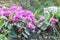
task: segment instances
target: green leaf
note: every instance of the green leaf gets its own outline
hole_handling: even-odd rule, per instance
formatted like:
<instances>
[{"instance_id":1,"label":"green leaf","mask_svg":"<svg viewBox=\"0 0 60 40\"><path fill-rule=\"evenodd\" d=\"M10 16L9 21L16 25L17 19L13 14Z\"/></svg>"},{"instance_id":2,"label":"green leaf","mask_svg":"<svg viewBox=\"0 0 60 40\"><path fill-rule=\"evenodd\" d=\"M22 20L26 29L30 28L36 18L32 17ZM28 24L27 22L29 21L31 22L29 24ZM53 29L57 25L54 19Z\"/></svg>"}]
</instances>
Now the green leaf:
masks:
<instances>
[{"instance_id":1,"label":"green leaf","mask_svg":"<svg viewBox=\"0 0 60 40\"><path fill-rule=\"evenodd\" d=\"M42 26L41 29L42 30L46 30L48 28L46 26Z\"/></svg>"},{"instance_id":2,"label":"green leaf","mask_svg":"<svg viewBox=\"0 0 60 40\"><path fill-rule=\"evenodd\" d=\"M26 29L25 33L28 35L30 35L30 34Z\"/></svg>"},{"instance_id":3,"label":"green leaf","mask_svg":"<svg viewBox=\"0 0 60 40\"><path fill-rule=\"evenodd\" d=\"M55 18L60 19L60 14L57 14L56 12L55 17Z\"/></svg>"},{"instance_id":4,"label":"green leaf","mask_svg":"<svg viewBox=\"0 0 60 40\"><path fill-rule=\"evenodd\" d=\"M8 29L12 29L13 25L9 24L7 27Z\"/></svg>"},{"instance_id":5,"label":"green leaf","mask_svg":"<svg viewBox=\"0 0 60 40\"><path fill-rule=\"evenodd\" d=\"M25 38L28 38L28 36L24 33L22 33Z\"/></svg>"},{"instance_id":6,"label":"green leaf","mask_svg":"<svg viewBox=\"0 0 60 40\"><path fill-rule=\"evenodd\" d=\"M15 32L11 30L11 32L7 35L12 38L17 38L18 37L16 33Z\"/></svg>"},{"instance_id":7,"label":"green leaf","mask_svg":"<svg viewBox=\"0 0 60 40\"><path fill-rule=\"evenodd\" d=\"M8 40L6 36L2 34L0 34L0 40Z\"/></svg>"},{"instance_id":8,"label":"green leaf","mask_svg":"<svg viewBox=\"0 0 60 40\"><path fill-rule=\"evenodd\" d=\"M0 26L4 23L2 19L0 22Z\"/></svg>"},{"instance_id":9,"label":"green leaf","mask_svg":"<svg viewBox=\"0 0 60 40\"><path fill-rule=\"evenodd\" d=\"M2 18L6 20L8 20L7 17L3 16L0 16L0 18Z\"/></svg>"},{"instance_id":10,"label":"green leaf","mask_svg":"<svg viewBox=\"0 0 60 40\"><path fill-rule=\"evenodd\" d=\"M5 22L5 27L7 27L8 23L9 22Z\"/></svg>"},{"instance_id":11,"label":"green leaf","mask_svg":"<svg viewBox=\"0 0 60 40\"><path fill-rule=\"evenodd\" d=\"M22 26L19 24L17 24L17 27L21 28Z\"/></svg>"},{"instance_id":12,"label":"green leaf","mask_svg":"<svg viewBox=\"0 0 60 40\"><path fill-rule=\"evenodd\" d=\"M51 17L50 13L46 13L48 14L44 14L46 19L45 20L45 21L49 21L50 17Z\"/></svg>"},{"instance_id":13,"label":"green leaf","mask_svg":"<svg viewBox=\"0 0 60 40\"><path fill-rule=\"evenodd\" d=\"M40 17L40 14L39 13L35 13L36 18L37 17Z\"/></svg>"},{"instance_id":14,"label":"green leaf","mask_svg":"<svg viewBox=\"0 0 60 40\"><path fill-rule=\"evenodd\" d=\"M6 29L4 29L4 35L8 35L6 34L10 33L10 30Z\"/></svg>"},{"instance_id":15,"label":"green leaf","mask_svg":"<svg viewBox=\"0 0 60 40\"><path fill-rule=\"evenodd\" d=\"M5 24L6 23L2 22L0 24L0 31L1 29Z\"/></svg>"},{"instance_id":16,"label":"green leaf","mask_svg":"<svg viewBox=\"0 0 60 40\"><path fill-rule=\"evenodd\" d=\"M36 17L40 17L39 8L37 11L36 9L35 15Z\"/></svg>"}]
</instances>

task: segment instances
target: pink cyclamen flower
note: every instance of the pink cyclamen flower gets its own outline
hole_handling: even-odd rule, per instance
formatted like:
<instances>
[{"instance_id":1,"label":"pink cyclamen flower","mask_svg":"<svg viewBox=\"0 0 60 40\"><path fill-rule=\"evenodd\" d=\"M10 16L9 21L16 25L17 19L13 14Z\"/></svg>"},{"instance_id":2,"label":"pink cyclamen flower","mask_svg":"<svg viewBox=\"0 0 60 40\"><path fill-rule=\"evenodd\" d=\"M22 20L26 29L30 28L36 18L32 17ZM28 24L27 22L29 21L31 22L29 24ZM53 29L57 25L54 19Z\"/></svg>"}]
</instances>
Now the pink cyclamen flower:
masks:
<instances>
[{"instance_id":1,"label":"pink cyclamen flower","mask_svg":"<svg viewBox=\"0 0 60 40\"><path fill-rule=\"evenodd\" d=\"M44 21L45 19L44 15L43 17L40 18L41 21Z\"/></svg>"},{"instance_id":2,"label":"pink cyclamen flower","mask_svg":"<svg viewBox=\"0 0 60 40\"><path fill-rule=\"evenodd\" d=\"M22 12L20 12L24 15L22 16L27 16L27 10L22 10Z\"/></svg>"},{"instance_id":3,"label":"pink cyclamen flower","mask_svg":"<svg viewBox=\"0 0 60 40\"><path fill-rule=\"evenodd\" d=\"M16 12L17 6L13 6L7 9L11 10L9 11Z\"/></svg>"},{"instance_id":4,"label":"pink cyclamen flower","mask_svg":"<svg viewBox=\"0 0 60 40\"><path fill-rule=\"evenodd\" d=\"M0 15L3 15L1 14L5 11L4 10L3 11L1 7L0 9Z\"/></svg>"},{"instance_id":5,"label":"pink cyclamen flower","mask_svg":"<svg viewBox=\"0 0 60 40\"><path fill-rule=\"evenodd\" d=\"M25 17L25 21L31 21L31 18L29 17Z\"/></svg>"},{"instance_id":6,"label":"pink cyclamen flower","mask_svg":"<svg viewBox=\"0 0 60 40\"><path fill-rule=\"evenodd\" d=\"M17 11L21 11L22 9L22 7L20 5L18 8L17 6Z\"/></svg>"},{"instance_id":7,"label":"pink cyclamen flower","mask_svg":"<svg viewBox=\"0 0 60 40\"><path fill-rule=\"evenodd\" d=\"M15 18L10 18L9 21L11 22L15 22Z\"/></svg>"},{"instance_id":8,"label":"pink cyclamen flower","mask_svg":"<svg viewBox=\"0 0 60 40\"><path fill-rule=\"evenodd\" d=\"M33 24L37 25L39 23L37 21L33 21Z\"/></svg>"},{"instance_id":9,"label":"pink cyclamen flower","mask_svg":"<svg viewBox=\"0 0 60 40\"><path fill-rule=\"evenodd\" d=\"M16 12L16 15L22 15L23 17L22 11L23 10Z\"/></svg>"},{"instance_id":10,"label":"pink cyclamen flower","mask_svg":"<svg viewBox=\"0 0 60 40\"><path fill-rule=\"evenodd\" d=\"M35 20L35 16L34 16L33 12L29 11L27 11L28 16L33 20Z\"/></svg>"},{"instance_id":11,"label":"pink cyclamen flower","mask_svg":"<svg viewBox=\"0 0 60 40\"><path fill-rule=\"evenodd\" d=\"M28 26L28 28L34 30L35 28L35 26L33 24L29 23Z\"/></svg>"},{"instance_id":12,"label":"pink cyclamen flower","mask_svg":"<svg viewBox=\"0 0 60 40\"><path fill-rule=\"evenodd\" d=\"M16 15L15 18L17 20L22 20L22 15Z\"/></svg>"},{"instance_id":13,"label":"pink cyclamen flower","mask_svg":"<svg viewBox=\"0 0 60 40\"><path fill-rule=\"evenodd\" d=\"M33 20L35 20L35 16L31 14L29 15L28 16Z\"/></svg>"},{"instance_id":14,"label":"pink cyclamen flower","mask_svg":"<svg viewBox=\"0 0 60 40\"><path fill-rule=\"evenodd\" d=\"M2 11L1 14L3 16L7 16L11 14L11 12L7 11Z\"/></svg>"},{"instance_id":15,"label":"pink cyclamen flower","mask_svg":"<svg viewBox=\"0 0 60 40\"><path fill-rule=\"evenodd\" d=\"M34 13L31 11L27 11L28 16L29 15Z\"/></svg>"},{"instance_id":16,"label":"pink cyclamen flower","mask_svg":"<svg viewBox=\"0 0 60 40\"><path fill-rule=\"evenodd\" d=\"M50 22L54 23L59 21L57 20L59 19L52 18L50 18Z\"/></svg>"}]
</instances>

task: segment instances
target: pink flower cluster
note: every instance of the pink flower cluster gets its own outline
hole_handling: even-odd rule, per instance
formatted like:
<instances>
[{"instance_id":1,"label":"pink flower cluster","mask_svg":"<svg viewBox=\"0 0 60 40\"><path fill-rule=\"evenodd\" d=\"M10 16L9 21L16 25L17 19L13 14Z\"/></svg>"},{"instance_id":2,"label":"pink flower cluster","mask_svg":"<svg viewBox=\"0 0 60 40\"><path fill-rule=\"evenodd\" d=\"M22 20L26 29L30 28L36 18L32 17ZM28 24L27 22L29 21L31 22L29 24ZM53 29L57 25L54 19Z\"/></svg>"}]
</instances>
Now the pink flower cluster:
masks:
<instances>
[{"instance_id":1,"label":"pink flower cluster","mask_svg":"<svg viewBox=\"0 0 60 40\"><path fill-rule=\"evenodd\" d=\"M23 10L22 7L12 6L13 7L5 8L1 8L0 10L0 14L1 16L5 16L14 15L14 18L18 20L21 20L23 17L25 21L28 21L36 19L35 18L33 12L27 10ZM12 17L11 19L13 19Z\"/></svg>"},{"instance_id":2,"label":"pink flower cluster","mask_svg":"<svg viewBox=\"0 0 60 40\"><path fill-rule=\"evenodd\" d=\"M5 16L6 17L13 16L9 18L9 20L11 23L18 22L21 20L28 21L28 22L31 21L35 20L35 17L32 11L24 10L23 10L21 6L17 7L19 6L10 6L12 7L4 8L0 8L0 16ZM31 25L33 24L29 24L27 24L31 26L27 26L31 29L35 29L35 26Z\"/></svg>"},{"instance_id":3,"label":"pink flower cluster","mask_svg":"<svg viewBox=\"0 0 60 40\"><path fill-rule=\"evenodd\" d=\"M50 18L50 22L54 23L58 22L58 19L52 18Z\"/></svg>"},{"instance_id":4,"label":"pink flower cluster","mask_svg":"<svg viewBox=\"0 0 60 40\"><path fill-rule=\"evenodd\" d=\"M45 17L43 15L41 18L40 16L40 21L44 21L45 19Z\"/></svg>"},{"instance_id":5,"label":"pink flower cluster","mask_svg":"<svg viewBox=\"0 0 60 40\"><path fill-rule=\"evenodd\" d=\"M34 30L35 28L35 26L31 23L29 23L28 26L28 28Z\"/></svg>"}]
</instances>

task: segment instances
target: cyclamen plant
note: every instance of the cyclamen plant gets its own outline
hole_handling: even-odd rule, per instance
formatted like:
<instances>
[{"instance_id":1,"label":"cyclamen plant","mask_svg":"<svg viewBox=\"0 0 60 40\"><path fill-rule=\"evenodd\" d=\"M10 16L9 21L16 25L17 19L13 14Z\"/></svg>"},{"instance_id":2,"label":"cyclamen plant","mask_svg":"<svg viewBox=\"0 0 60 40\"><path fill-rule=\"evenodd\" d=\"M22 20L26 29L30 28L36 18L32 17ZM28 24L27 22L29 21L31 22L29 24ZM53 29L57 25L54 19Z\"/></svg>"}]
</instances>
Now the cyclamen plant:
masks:
<instances>
[{"instance_id":1,"label":"cyclamen plant","mask_svg":"<svg viewBox=\"0 0 60 40\"><path fill-rule=\"evenodd\" d=\"M53 40L56 35L56 38L60 36L60 32L59 32L60 27L59 26L60 24L59 23L60 23L60 11L59 11L59 7L56 7L56 6L51 6L51 7L44 8L44 14L41 16L40 17L39 20L41 20L39 21L40 24L39 24L39 26L36 27L39 27L41 29L41 33L43 33L45 31L46 34L46 30L48 34L49 32L51 32L51 34L53 34L53 35L52 35L53 36ZM54 32L52 33L52 32ZM55 36L54 35L55 34ZM50 35L50 36L52 36ZM44 35L43 35L44 36ZM48 38L48 37L47 37ZM52 37L51 38L52 38Z\"/></svg>"},{"instance_id":2,"label":"cyclamen plant","mask_svg":"<svg viewBox=\"0 0 60 40\"><path fill-rule=\"evenodd\" d=\"M6 37L16 38L20 36L18 35L22 35L26 38L28 38L28 37L30 34L28 30L33 30L31 31L35 30L36 25L35 27L33 23L32 25L32 22L35 21L35 17L32 11L27 10L23 10L21 6L17 7L19 6L11 6L13 7L4 8L0 8L0 35L4 35ZM25 32L25 33L24 34L24 32ZM27 35L28 35L28 36L27 37Z\"/></svg>"},{"instance_id":3,"label":"cyclamen plant","mask_svg":"<svg viewBox=\"0 0 60 40\"><path fill-rule=\"evenodd\" d=\"M59 15L58 10L60 9L56 6L52 6L50 7L44 8L44 14L41 18L40 16L40 21L42 21L43 25L42 23L43 27L45 23L46 25L50 26L49 25L51 26L52 23L55 24L59 22L59 18L58 20L59 17L57 16ZM45 29L46 29L46 28L45 27ZM57 14L58 13L58 15Z\"/></svg>"}]
</instances>

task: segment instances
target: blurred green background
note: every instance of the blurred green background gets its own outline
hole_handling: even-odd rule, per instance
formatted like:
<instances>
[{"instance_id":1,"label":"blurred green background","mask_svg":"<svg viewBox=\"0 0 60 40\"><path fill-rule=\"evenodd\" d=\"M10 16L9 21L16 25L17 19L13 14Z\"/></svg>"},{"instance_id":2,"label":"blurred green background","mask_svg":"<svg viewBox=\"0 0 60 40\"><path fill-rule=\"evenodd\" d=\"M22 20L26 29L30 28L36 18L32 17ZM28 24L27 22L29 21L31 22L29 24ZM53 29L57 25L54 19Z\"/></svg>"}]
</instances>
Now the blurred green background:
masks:
<instances>
[{"instance_id":1,"label":"blurred green background","mask_svg":"<svg viewBox=\"0 0 60 40\"><path fill-rule=\"evenodd\" d=\"M24 9L28 9L32 11L35 12L36 10L39 9L41 13L43 7L48 7L48 6L59 6L60 3L60 0L0 0L0 7L2 7L2 6L22 6ZM40 9L41 9L41 10Z\"/></svg>"}]
</instances>

